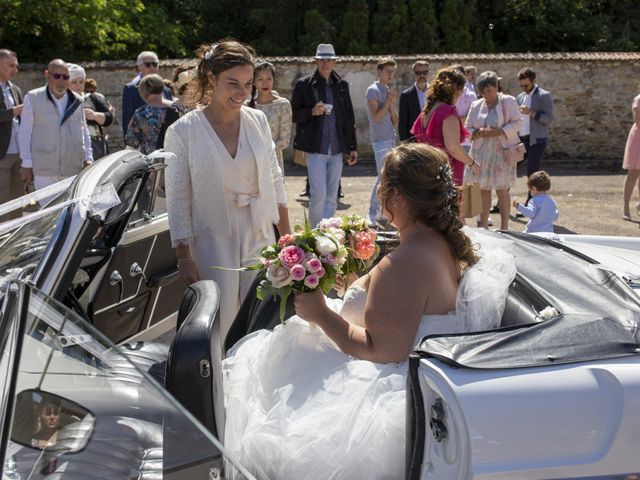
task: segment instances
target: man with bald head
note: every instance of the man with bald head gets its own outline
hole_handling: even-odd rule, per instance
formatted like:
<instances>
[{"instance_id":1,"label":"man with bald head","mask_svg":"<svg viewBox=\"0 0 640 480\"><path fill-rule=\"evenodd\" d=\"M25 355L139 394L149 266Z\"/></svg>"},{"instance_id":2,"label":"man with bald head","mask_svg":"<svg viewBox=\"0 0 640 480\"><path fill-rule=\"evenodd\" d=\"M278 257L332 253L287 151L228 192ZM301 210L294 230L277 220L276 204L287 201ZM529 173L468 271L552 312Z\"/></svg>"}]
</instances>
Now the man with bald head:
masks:
<instances>
[{"instance_id":1,"label":"man with bald head","mask_svg":"<svg viewBox=\"0 0 640 480\"><path fill-rule=\"evenodd\" d=\"M20 88L12 82L18 71L18 60L15 52L5 49L0 49L0 85L2 92L0 99L0 204L5 203L22 195L24 190L20 175L20 160L18 152L18 132L23 100ZM21 212L17 210L0 218L0 222L19 217Z\"/></svg>"},{"instance_id":2,"label":"man with bald head","mask_svg":"<svg viewBox=\"0 0 640 480\"><path fill-rule=\"evenodd\" d=\"M29 91L25 97L19 133L20 156L22 161L21 175L24 181L28 182L33 178L36 191L76 174L93 161L91 146L86 140L84 133L87 128L83 108L83 99L68 88L70 75L67 64L62 59L55 59L50 62L44 73L46 81L45 86Z\"/></svg>"}]
</instances>

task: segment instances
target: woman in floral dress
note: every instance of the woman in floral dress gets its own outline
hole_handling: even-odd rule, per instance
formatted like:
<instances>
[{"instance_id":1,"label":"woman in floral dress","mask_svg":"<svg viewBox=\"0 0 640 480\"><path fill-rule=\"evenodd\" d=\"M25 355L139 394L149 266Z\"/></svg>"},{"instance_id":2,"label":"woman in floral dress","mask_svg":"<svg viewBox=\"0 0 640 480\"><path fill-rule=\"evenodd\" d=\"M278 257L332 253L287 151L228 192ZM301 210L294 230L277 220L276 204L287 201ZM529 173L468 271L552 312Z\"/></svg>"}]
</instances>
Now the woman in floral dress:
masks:
<instances>
[{"instance_id":1,"label":"woman in floral dress","mask_svg":"<svg viewBox=\"0 0 640 480\"><path fill-rule=\"evenodd\" d=\"M516 178L516 165L508 163L505 155L504 148L519 142L518 131L521 125L521 118L515 98L498 92L498 77L494 72L488 71L483 73L478 77L477 86L482 98L473 103L467 117L465 127L471 134L472 143L471 148L471 156L476 163L480 164L480 174L476 179L480 184L482 200L481 226L487 229L491 199L491 191L496 190L501 219L500 229L507 230L509 221L510 208L509 201L509 190Z\"/></svg>"}]
</instances>

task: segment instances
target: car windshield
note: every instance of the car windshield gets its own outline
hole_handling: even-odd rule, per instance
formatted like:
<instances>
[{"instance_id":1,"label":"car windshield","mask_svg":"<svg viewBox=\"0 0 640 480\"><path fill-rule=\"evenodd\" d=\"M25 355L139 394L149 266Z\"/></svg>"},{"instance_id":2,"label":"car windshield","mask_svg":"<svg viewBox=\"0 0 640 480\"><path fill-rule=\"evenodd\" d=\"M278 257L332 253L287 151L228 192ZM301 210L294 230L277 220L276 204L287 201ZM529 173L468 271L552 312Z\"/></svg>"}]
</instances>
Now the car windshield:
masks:
<instances>
[{"instance_id":1,"label":"car windshield","mask_svg":"<svg viewBox=\"0 0 640 480\"><path fill-rule=\"evenodd\" d=\"M52 473L76 474L72 478L158 478L175 479L190 478L223 479L225 470L234 466L249 479L255 478L227 455L221 443L194 419L169 393L130 363L111 342L73 312L34 288L21 283L12 282L9 287L12 291L22 284L22 302L28 301L28 314L18 321L20 308L13 310L13 321L27 322L22 329L21 344L14 399L33 399L33 408L20 409L16 402L12 422L11 441L4 460L5 476L9 467L14 478L43 478ZM41 416L43 398L55 396L89 413L95 421L88 427L72 415L57 419L58 423L43 434L44 424L52 421ZM3 355L15 358L18 353L6 342ZM35 439L29 442L15 440L24 438ZM80 449L70 450L75 445L83 445ZM18 411L27 412L27 415L17 415Z\"/></svg>"},{"instance_id":2,"label":"car windshield","mask_svg":"<svg viewBox=\"0 0 640 480\"><path fill-rule=\"evenodd\" d=\"M33 272L40 261L52 237L62 213L62 209L55 208L41 216L39 213L28 215L16 222L14 227L0 235L0 302L4 294L7 283L12 279L28 277ZM54 207L68 201L70 197L70 190L67 190L54 199L47 207Z\"/></svg>"}]
</instances>

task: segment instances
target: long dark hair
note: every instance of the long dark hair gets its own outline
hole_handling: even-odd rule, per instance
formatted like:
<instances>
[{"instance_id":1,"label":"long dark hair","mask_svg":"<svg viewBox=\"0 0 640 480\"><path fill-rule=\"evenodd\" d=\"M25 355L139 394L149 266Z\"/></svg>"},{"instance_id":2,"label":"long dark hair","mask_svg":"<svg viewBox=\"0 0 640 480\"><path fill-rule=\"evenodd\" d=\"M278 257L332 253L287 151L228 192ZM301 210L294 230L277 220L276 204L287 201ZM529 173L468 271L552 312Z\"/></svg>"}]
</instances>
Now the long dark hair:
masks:
<instances>
[{"instance_id":1,"label":"long dark hair","mask_svg":"<svg viewBox=\"0 0 640 480\"><path fill-rule=\"evenodd\" d=\"M274 78L275 80L275 68L273 64L267 61L263 61L256 64L254 68L254 83L252 87L251 99L248 104L248 107L255 108L255 102L256 98L257 88L255 84L255 80L259 72L265 70L269 70Z\"/></svg>"},{"instance_id":2,"label":"long dark hair","mask_svg":"<svg viewBox=\"0 0 640 480\"><path fill-rule=\"evenodd\" d=\"M195 107L199 104L205 104L210 101L212 90L208 75L209 72L216 76L225 71L237 66L244 65L249 65L253 66L255 52L253 48L238 41L233 39L223 39L216 43L212 44L202 44L197 50L196 54L198 59L197 72L197 77L190 83L188 93L188 103Z\"/></svg>"},{"instance_id":3,"label":"long dark hair","mask_svg":"<svg viewBox=\"0 0 640 480\"><path fill-rule=\"evenodd\" d=\"M444 235L457 262L462 266L470 266L477 262L478 258L474 252L470 239L462 231L463 224L459 217L459 207L457 201L457 190L452 180L447 155L441 150L422 143L411 143L395 147L386 155L380 181L380 197L383 208L397 191L402 194L409 206L413 221L418 221Z\"/></svg>"}]
</instances>

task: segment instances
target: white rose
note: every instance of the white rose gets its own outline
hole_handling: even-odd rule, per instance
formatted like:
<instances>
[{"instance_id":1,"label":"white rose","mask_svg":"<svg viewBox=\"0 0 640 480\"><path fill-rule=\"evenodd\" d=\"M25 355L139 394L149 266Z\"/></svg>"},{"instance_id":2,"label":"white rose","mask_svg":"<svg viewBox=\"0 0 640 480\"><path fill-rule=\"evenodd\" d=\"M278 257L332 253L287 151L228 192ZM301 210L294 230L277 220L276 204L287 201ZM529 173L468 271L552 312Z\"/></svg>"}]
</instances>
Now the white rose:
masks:
<instances>
[{"instance_id":1,"label":"white rose","mask_svg":"<svg viewBox=\"0 0 640 480\"><path fill-rule=\"evenodd\" d=\"M334 241L324 236L321 236L316 238L316 249L319 255L322 256L332 253L336 250L337 247Z\"/></svg>"},{"instance_id":2,"label":"white rose","mask_svg":"<svg viewBox=\"0 0 640 480\"><path fill-rule=\"evenodd\" d=\"M271 284L274 288L280 288L289 285L293 280L289 272L285 267L278 265L272 262L267 269L266 276L267 279Z\"/></svg>"},{"instance_id":3,"label":"white rose","mask_svg":"<svg viewBox=\"0 0 640 480\"><path fill-rule=\"evenodd\" d=\"M549 320L549 319L557 317L560 313L554 307L548 306L538 313L538 317L544 320Z\"/></svg>"}]
</instances>

